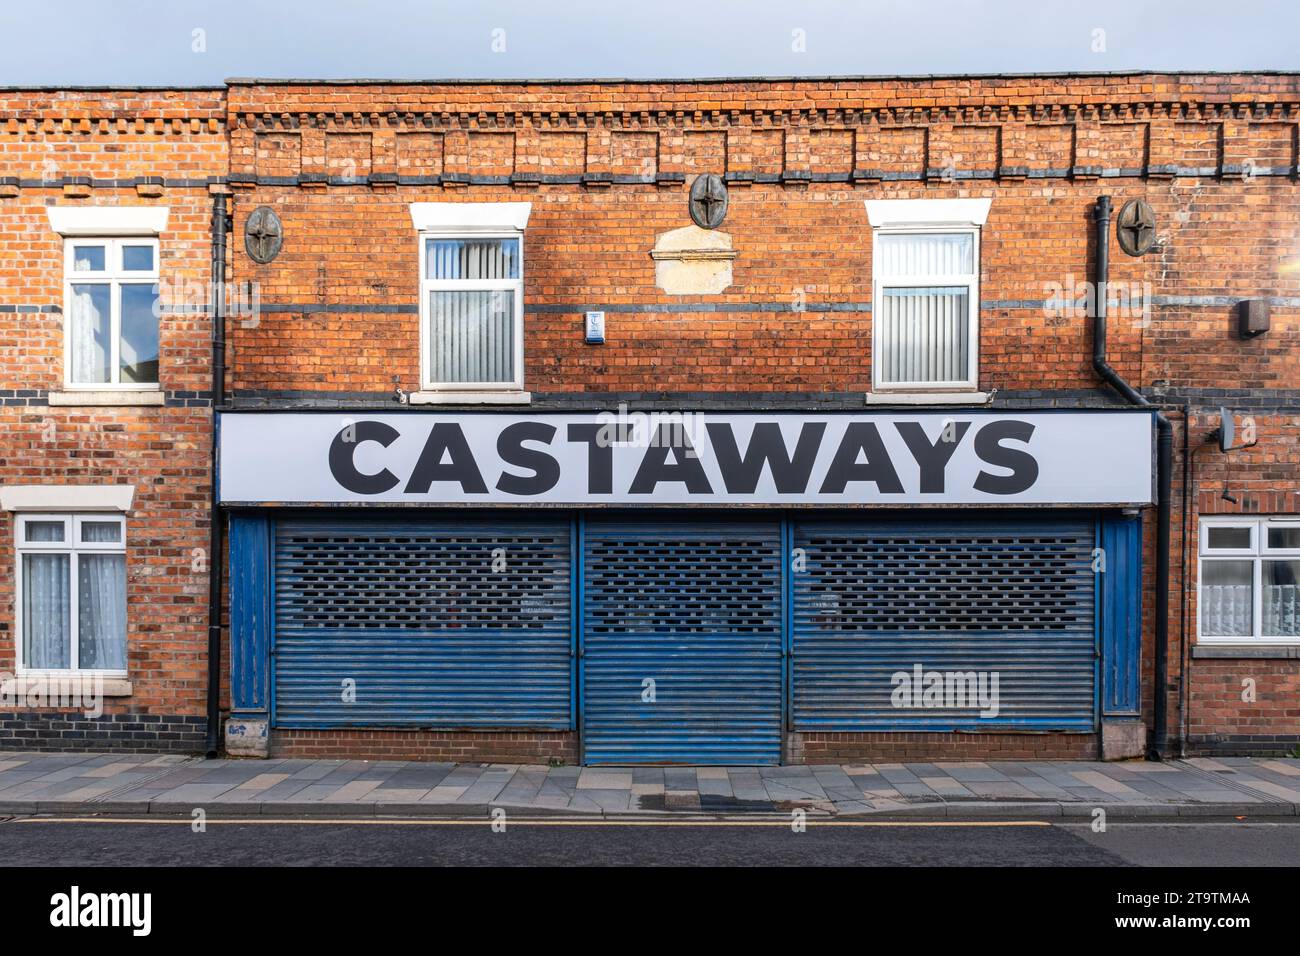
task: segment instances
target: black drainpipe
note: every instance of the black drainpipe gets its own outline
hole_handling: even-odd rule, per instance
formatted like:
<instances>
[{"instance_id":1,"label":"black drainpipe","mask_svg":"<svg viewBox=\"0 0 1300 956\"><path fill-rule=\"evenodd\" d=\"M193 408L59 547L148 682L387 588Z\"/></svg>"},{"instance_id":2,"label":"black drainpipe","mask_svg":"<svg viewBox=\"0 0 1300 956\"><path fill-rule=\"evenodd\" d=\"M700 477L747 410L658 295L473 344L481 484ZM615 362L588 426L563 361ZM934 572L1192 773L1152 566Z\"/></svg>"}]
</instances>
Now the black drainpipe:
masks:
<instances>
[{"instance_id":1,"label":"black drainpipe","mask_svg":"<svg viewBox=\"0 0 1300 956\"><path fill-rule=\"evenodd\" d=\"M223 565L223 530L217 485L217 410L224 405L225 345L224 275L227 228L226 195L218 194L213 196L211 227L211 277L210 300L212 312L212 425L210 522L209 573L207 713L206 753L209 758L218 756L220 733L221 640Z\"/></svg>"},{"instance_id":2,"label":"black drainpipe","mask_svg":"<svg viewBox=\"0 0 1300 956\"><path fill-rule=\"evenodd\" d=\"M1162 411L1157 411L1157 490L1156 603L1154 680L1154 733L1147 759L1162 760L1167 750L1167 693L1170 539L1172 467L1172 424ZM1108 363L1106 341L1108 309L1110 197L1103 195L1096 200L1094 211L1096 238L1095 314L1092 365L1100 377L1133 405L1155 407L1134 388Z\"/></svg>"}]
</instances>

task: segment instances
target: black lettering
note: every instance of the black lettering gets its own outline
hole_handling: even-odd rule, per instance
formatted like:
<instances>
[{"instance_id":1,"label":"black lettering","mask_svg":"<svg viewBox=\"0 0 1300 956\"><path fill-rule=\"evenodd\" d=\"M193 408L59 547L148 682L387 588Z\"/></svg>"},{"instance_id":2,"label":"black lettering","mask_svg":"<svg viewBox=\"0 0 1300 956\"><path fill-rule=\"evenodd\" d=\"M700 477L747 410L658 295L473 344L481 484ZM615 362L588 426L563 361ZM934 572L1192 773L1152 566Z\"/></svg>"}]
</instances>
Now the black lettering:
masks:
<instances>
[{"instance_id":1,"label":"black lettering","mask_svg":"<svg viewBox=\"0 0 1300 956\"><path fill-rule=\"evenodd\" d=\"M712 489L698 457L694 456L692 447L681 426L660 425L639 467L630 489L630 494L653 494L659 482L684 482L689 494L710 494ZM680 436L680 443L673 444L674 431ZM667 463L670 451L674 460L672 464Z\"/></svg>"},{"instance_id":2,"label":"black lettering","mask_svg":"<svg viewBox=\"0 0 1300 956\"><path fill-rule=\"evenodd\" d=\"M586 443L588 447L588 458L587 465L589 494L612 494L612 457L614 425L580 424L569 424L566 436L570 442Z\"/></svg>"},{"instance_id":3,"label":"black lettering","mask_svg":"<svg viewBox=\"0 0 1300 956\"><path fill-rule=\"evenodd\" d=\"M395 488L401 482L392 472L385 468L372 475L363 474L356 469L354 458L356 449L362 442L373 441L384 447L390 446L401 434L387 423L369 420L346 426L334 437L328 453L328 464L334 480L345 489L356 494L369 495L381 494Z\"/></svg>"},{"instance_id":4,"label":"black lettering","mask_svg":"<svg viewBox=\"0 0 1300 956\"><path fill-rule=\"evenodd\" d=\"M875 425L870 422L852 422L847 427L843 438L836 452L820 490L824 494L842 494L850 481L870 481L876 483L880 492L887 494L898 494L903 492L903 488ZM857 457L865 451L867 458L866 462L858 463Z\"/></svg>"},{"instance_id":5,"label":"black lettering","mask_svg":"<svg viewBox=\"0 0 1300 956\"><path fill-rule=\"evenodd\" d=\"M530 421L515 423L502 430L497 439L497 451L502 460L508 464L532 470L533 475L522 476L504 471L495 485L498 490L514 495L538 495L551 490L559 481L561 472L559 464L554 457L542 450L525 447L523 442L534 441L549 445L555 436L556 427L541 422Z\"/></svg>"},{"instance_id":6,"label":"black lettering","mask_svg":"<svg viewBox=\"0 0 1300 956\"><path fill-rule=\"evenodd\" d=\"M459 482L464 492L468 494L485 494L488 490L459 424L443 422L433 426L405 489L407 494L426 494L434 481ZM443 464L444 454L449 460Z\"/></svg>"},{"instance_id":7,"label":"black lettering","mask_svg":"<svg viewBox=\"0 0 1300 956\"><path fill-rule=\"evenodd\" d=\"M744 457L740 455L732 426L728 423L710 423L706 425L724 482L729 493L754 494L765 465L769 466L777 492L781 494L803 493L806 489L826 425L823 421L806 423L801 426L792 460L782 436L780 425L774 421L755 424Z\"/></svg>"},{"instance_id":8,"label":"black lettering","mask_svg":"<svg viewBox=\"0 0 1300 956\"><path fill-rule=\"evenodd\" d=\"M1035 458L1026 451L1002 446L1002 440L1012 440L1028 443L1035 429L1034 425L1025 421L1004 419L992 422L982 427L975 435L974 446L976 453L985 463L1012 470L1012 475L1000 476L981 471L974 483L974 489L988 494L1011 495L1025 491L1035 483L1039 473L1039 467Z\"/></svg>"},{"instance_id":9,"label":"black lettering","mask_svg":"<svg viewBox=\"0 0 1300 956\"><path fill-rule=\"evenodd\" d=\"M908 447L920 470L920 493L943 493L945 489L945 471L947 465L970 426L969 422L953 423L954 433L953 441L945 441L946 426L932 445L919 422L909 421L895 422L896 428Z\"/></svg>"}]
</instances>

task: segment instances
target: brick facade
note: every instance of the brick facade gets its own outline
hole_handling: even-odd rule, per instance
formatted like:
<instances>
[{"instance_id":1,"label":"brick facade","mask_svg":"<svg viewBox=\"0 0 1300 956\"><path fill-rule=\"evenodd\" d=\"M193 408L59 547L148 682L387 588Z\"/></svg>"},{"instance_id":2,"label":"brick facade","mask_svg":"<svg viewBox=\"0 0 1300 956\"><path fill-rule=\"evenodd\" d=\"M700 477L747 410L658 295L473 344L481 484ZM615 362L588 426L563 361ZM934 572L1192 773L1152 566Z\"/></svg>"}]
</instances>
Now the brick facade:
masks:
<instances>
[{"instance_id":1,"label":"brick facade","mask_svg":"<svg viewBox=\"0 0 1300 956\"><path fill-rule=\"evenodd\" d=\"M435 731L375 729L323 731L281 730L273 731L270 752L273 757L298 757L381 760L413 760L532 764L574 764L579 760L576 736L570 733Z\"/></svg>"},{"instance_id":2,"label":"brick facade","mask_svg":"<svg viewBox=\"0 0 1300 956\"><path fill-rule=\"evenodd\" d=\"M0 481L112 476L138 485L130 535L155 535L132 559L132 709L185 716L203 713L204 577L180 560L206 543L207 317L175 317L164 322L164 388L173 400L165 409L45 409L39 402L57 383L60 282L57 238L42 228L46 202L142 202L128 176L178 177L190 184L164 187L177 235L165 238L163 268L206 275L208 189L193 182L214 175L229 180L233 223L230 279L258 284L261 315L227 323L230 406L394 408L394 392L419 390L418 269L410 202L532 202L525 242L525 384L537 409L603 406L860 408L871 385L871 239L863 199L991 197L993 206L981 236L980 385L1000 408L1119 405L1090 368L1091 318L1049 307L1053 287L1080 294L1096 260L1090 212L1098 195L1147 200L1156 212L1158 247L1140 259L1111 248L1112 284L1150 308L1111 308L1109 361L1175 421L1168 734L1203 752L1285 751L1300 742L1299 659L1210 659L1193 655L1198 514L1300 514L1300 279L1296 191L1300 79L1293 75L1145 75L667 83L231 83L223 94L0 94L0 199L0 246L39 256L39 266L0 272L0 414L7 415ZM687 224L686 189L699 172L723 174L732 198L724 227L737 252L732 285L718 295L674 296L659 291L650 252L658 235ZM572 760L573 740L369 731L275 733L273 753ZM802 759L1093 755L1095 737L806 735ZM1202 446L1219 404L1256 419L1259 446L1225 456L1209 447L1196 453L1187 546L1183 549L1183 406L1191 408L1190 448ZM267 204L284 222L284 251L267 266L249 259L240 238L249 213ZM1154 514L1147 512L1142 712L1153 719ZM94 181L88 200L30 182L47 156ZM1272 301L1272 331L1252 340L1235 334L1234 302L1259 296ZM606 345L583 343L582 312L607 311ZM1241 701L1239 675L1257 678L1257 702ZM1 629L12 620L13 595L0 584ZM0 573L13 555L8 523L0 533ZM38 435L51 416L61 436L52 451ZM1182 708L1183 656L1188 657L1188 707Z\"/></svg>"},{"instance_id":3,"label":"brick facade","mask_svg":"<svg viewBox=\"0 0 1300 956\"><path fill-rule=\"evenodd\" d=\"M202 308L165 312L160 321L160 384L165 405L140 407L53 405L51 396L63 395L64 242L47 221L48 206L166 206L170 212L159 250L160 280L179 292L189 283L206 290L210 272L210 182L219 182L227 170L224 95L217 91L0 92L0 454L0 486L132 484L135 496L126 522L129 696L106 698L103 718L93 719L71 710L0 709L0 747L202 750L206 707L209 498L211 491L211 318ZM0 671L7 677L16 669L14 515L5 513L0 521Z\"/></svg>"}]
</instances>

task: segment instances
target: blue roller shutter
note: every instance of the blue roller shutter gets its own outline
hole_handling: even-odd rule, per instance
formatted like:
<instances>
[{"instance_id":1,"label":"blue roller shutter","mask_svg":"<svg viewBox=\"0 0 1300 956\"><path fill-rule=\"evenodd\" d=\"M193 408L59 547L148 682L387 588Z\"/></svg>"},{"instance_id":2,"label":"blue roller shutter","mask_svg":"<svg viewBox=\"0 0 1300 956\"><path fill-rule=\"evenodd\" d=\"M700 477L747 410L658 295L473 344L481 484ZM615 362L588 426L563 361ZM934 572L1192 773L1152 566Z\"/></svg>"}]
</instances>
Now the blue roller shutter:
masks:
<instances>
[{"instance_id":1,"label":"blue roller shutter","mask_svg":"<svg viewBox=\"0 0 1300 956\"><path fill-rule=\"evenodd\" d=\"M616 522L591 520L585 527L583 582L583 741L586 764L776 764L781 759L782 669L781 536L779 522Z\"/></svg>"},{"instance_id":2,"label":"blue roller shutter","mask_svg":"<svg viewBox=\"0 0 1300 956\"><path fill-rule=\"evenodd\" d=\"M483 519L468 517L437 518L293 520L276 523L274 661L275 717L277 726L300 728L402 726L448 728L571 729L571 631L570 524L567 519Z\"/></svg>"},{"instance_id":3,"label":"blue roller shutter","mask_svg":"<svg viewBox=\"0 0 1300 956\"><path fill-rule=\"evenodd\" d=\"M1045 516L1010 519L809 520L795 524L794 543L802 552L807 569L792 574L792 648L793 718L796 731L878 732L1019 729L1089 731L1095 728L1096 670L1095 574L1092 565L1096 521L1091 517ZM971 675L985 675L987 693L998 675L998 716L980 719L980 707L964 706L914 705L917 699L909 694L920 666L922 688L936 673L958 693L941 699L944 705L961 703L961 688Z\"/></svg>"}]
</instances>

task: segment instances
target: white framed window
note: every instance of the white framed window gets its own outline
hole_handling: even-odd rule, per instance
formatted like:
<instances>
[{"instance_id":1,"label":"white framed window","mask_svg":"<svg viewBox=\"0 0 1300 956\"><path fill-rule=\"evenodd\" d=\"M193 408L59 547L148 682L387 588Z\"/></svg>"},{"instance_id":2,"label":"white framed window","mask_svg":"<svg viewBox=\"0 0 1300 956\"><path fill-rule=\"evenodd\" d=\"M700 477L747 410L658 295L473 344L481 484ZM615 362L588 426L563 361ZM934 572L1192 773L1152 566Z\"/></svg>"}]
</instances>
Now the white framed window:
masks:
<instances>
[{"instance_id":1,"label":"white framed window","mask_svg":"<svg viewBox=\"0 0 1300 956\"><path fill-rule=\"evenodd\" d=\"M522 390L523 384L523 232L459 233L421 232L421 316L422 388L433 391Z\"/></svg>"},{"instance_id":2,"label":"white framed window","mask_svg":"<svg viewBox=\"0 0 1300 956\"><path fill-rule=\"evenodd\" d=\"M421 387L432 391L524 389L524 233L460 234L425 232L420 234L420 310Z\"/></svg>"},{"instance_id":3,"label":"white framed window","mask_svg":"<svg viewBox=\"0 0 1300 956\"><path fill-rule=\"evenodd\" d=\"M15 517L17 662L19 673L95 672L108 676L126 676L126 586L125 519L114 514L20 514Z\"/></svg>"},{"instance_id":4,"label":"white framed window","mask_svg":"<svg viewBox=\"0 0 1300 956\"><path fill-rule=\"evenodd\" d=\"M157 389L159 384L159 241L151 237L74 237L65 238L65 386L70 389L119 390Z\"/></svg>"},{"instance_id":5,"label":"white framed window","mask_svg":"<svg viewBox=\"0 0 1300 956\"><path fill-rule=\"evenodd\" d=\"M418 242L420 299L421 390L411 396L412 403L527 403L530 397L524 390L524 331L523 327L524 237L532 203L456 203L414 202L409 207Z\"/></svg>"},{"instance_id":6,"label":"white framed window","mask_svg":"<svg viewBox=\"0 0 1300 956\"><path fill-rule=\"evenodd\" d=\"M1198 639L1204 643L1300 644L1300 517L1261 517L1219 516L1201 518L1199 533L1198 614Z\"/></svg>"},{"instance_id":7,"label":"white framed window","mask_svg":"<svg viewBox=\"0 0 1300 956\"><path fill-rule=\"evenodd\" d=\"M873 329L873 390L879 392L941 392L974 391L978 386L979 356L979 289L980 229L988 214L990 200L887 200L866 202L873 231L872 319Z\"/></svg>"}]
</instances>

